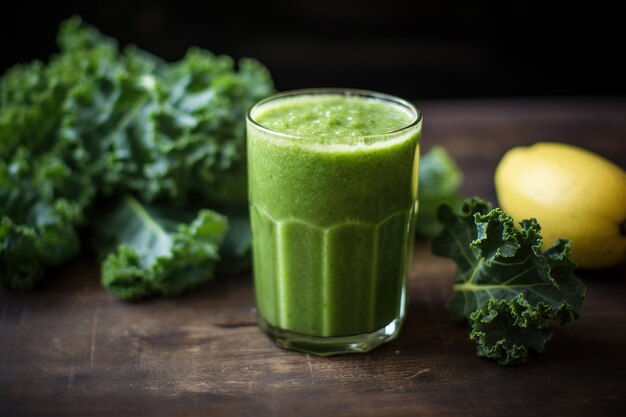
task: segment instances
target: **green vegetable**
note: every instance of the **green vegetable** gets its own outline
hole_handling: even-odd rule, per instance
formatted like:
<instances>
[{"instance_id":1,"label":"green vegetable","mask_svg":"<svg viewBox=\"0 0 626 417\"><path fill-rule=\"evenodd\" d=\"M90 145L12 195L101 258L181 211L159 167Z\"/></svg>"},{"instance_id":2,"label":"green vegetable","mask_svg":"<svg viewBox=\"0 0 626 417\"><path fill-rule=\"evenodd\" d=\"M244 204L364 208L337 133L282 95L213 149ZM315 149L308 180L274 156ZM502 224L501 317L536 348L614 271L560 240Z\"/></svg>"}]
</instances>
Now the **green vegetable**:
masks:
<instances>
[{"instance_id":1,"label":"green vegetable","mask_svg":"<svg viewBox=\"0 0 626 417\"><path fill-rule=\"evenodd\" d=\"M551 328L555 325L563 325L573 321L579 317L584 299L585 287L573 274L575 266L568 258L571 252L571 242L566 240L559 240L547 250L541 251L542 241L539 224L533 219L522 221L518 230L510 216L498 208L493 209L489 203L478 198L469 198L463 202L459 213L455 213L447 204L439 208L437 215L445 229L432 241L432 250L434 254L451 258L458 264L452 294L447 306L454 316L468 318L472 329L469 337L477 341L477 355L497 360L502 365L524 363L531 352L543 352L546 343L552 336Z\"/></svg>"},{"instance_id":2,"label":"green vegetable","mask_svg":"<svg viewBox=\"0 0 626 417\"><path fill-rule=\"evenodd\" d=\"M448 204L454 207L459 207L461 200L458 191L463 181L463 175L452 157L442 147L436 146L421 157L419 168L419 184L418 188L419 198L419 206L416 230L419 235L426 237L433 237L441 231L442 227L437 221L436 215L437 209L441 204Z\"/></svg>"},{"instance_id":3,"label":"green vegetable","mask_svg":"<svg viewBox=\"0 0 626 417\"><path fill-rule=\"evenodd\" d=\"M31 158L31 153L22 148L10 161L0 160L0 285L16 290L27 290L32 288L43 279L45 268L50 266L59 265L77 254L80 249L80 243L76 227L83 223L83 211L85 204L91 200L95 189L88 183L84 183L82 178L74 176L72 169L53 155L42 158Z\"/></svg>"},{"instance_id":4,"label":"green vegetable","mask_svg":"<svg viewBox=\"0 0 626 417\"><path fill-rule=\"evenodd\" d=\"M82 166L95 177L105 195L131 191L147 201L164 200L179 206L186 206L192 202L216 200L220 203L241 202L241 190L244 186L221 193L216 192L222 182L232 181L232 176L245 179L245 169L239 168L245 161L245 114L253 104L273 91L269 73L260 63L250 59L241 59L237 73L234 61L228 56L215 56L208 51L192 48L180 62L167 64L132 46L120 52L116 46L93 29L74 19L65 23L61 30L60 45L75 45L75 49L63 50L59 61L66 60L68 66L85 68L81 83L71 90L67 98L70 110L61 135L82 142L84 151L79 157Z\"/></svg>"},{"instance_id":5,"label":"green vegetable","mask_svg":"<svg viewBox=\"0 0 626 417\"><path fill-rule=\"evenodd\" d=\"M78 227L91 227L98 231L112 214L94 209L125 195L134 196L138 206L177 208L178 212L197 213L200 208L213 208L228 213L238 213L246 209L245 114L253 104L274 91L268 71L258 61L243 58L236 66L231 58L192 48L181 61L170 64L131 45L121 50L115 40L104 36L78 18L72 18L61 25L58 37L59 52L46 65L38 61L13 67L0 80L0 283L7 288L28 290L42 280L46 266L64 263L80 251ZM199 220L191 216L175 217L177 226L174 236L194 236L207 241L197 247L180 240L167 251L152 253L158 247L134 245L127 233L145 234L147 225L130 216L118 217L115 224L116 232L126 236L109 245L99 241L104 235L97 232L93 239L101 250L106 246L112 254L102 267L105 285L124 298L139 298L154 294L177 294L210 278L223 231L207 238L203 224L221 224L221 217L200 212ZM233 264L222 268L239 270L249 263L250 233L237 219L237 230L228 233L226 261ZM186 265L195 272L175 285L172 281ZM171 261L164 263L165 252ZM122 276L128 277L122 286Z\"/></svg>"},{"instance_id":6,"label":"green vegetable","mask_svg":"<svg viewBox=\"0 0 626 417\"><path fill-rule=\"evenodd\" d=\"M205 282L212 277L216 261L219 259L218 250L227 228L227 218L209 210L200 210L196 218L190 221L191 213L160 207L143 205L133 197L127 196L113 207L96 226L96 237L101 253L107 255L102 268L102 277L104 286L122 299L134 300L157 295L178 295Z\"/></svg>"}]
</instances>

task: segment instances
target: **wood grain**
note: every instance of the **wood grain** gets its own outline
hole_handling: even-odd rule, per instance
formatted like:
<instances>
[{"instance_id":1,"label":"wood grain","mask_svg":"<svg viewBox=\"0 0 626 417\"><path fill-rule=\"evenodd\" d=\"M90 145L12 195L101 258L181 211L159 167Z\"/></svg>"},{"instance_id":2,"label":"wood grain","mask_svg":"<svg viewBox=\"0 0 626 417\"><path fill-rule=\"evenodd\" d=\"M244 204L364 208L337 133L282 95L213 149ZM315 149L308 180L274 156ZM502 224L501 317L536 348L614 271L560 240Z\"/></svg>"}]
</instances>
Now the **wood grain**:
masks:
<instances>
[{"instance_id":1,"label":"wood grain","mask_svg":"<svg viewBox=\"0 0 626 417\"><path fill-rule=\"evenodd\" d=\"M163 299L137 304L122 303L101 288L96 263L87 255L54 272L40 290L28 295L0 292L0 416L116 416L156 415L179 416L251 416L296 415L300 416L503 415L620 415L626 408L626 271L625 267L582 274L588 293L581 320L557 330L545 353L522 366L505 368L476 357L466 325L450 321L445 306L455 265L430 254L424 241L417 245L410 279L408 316L399 339L369 354L322 358L280 350L257 330L251 276L218 279L197 293L172 300ZM556 100L509 100L419 103L425 116L423 148L442 143L457 158L465 173L464 193L483 195L495 201L492 179L496 163L507 148L542 140L554 140L580 144L626 166L626 101Z\"/></svg>"}]
</instances>

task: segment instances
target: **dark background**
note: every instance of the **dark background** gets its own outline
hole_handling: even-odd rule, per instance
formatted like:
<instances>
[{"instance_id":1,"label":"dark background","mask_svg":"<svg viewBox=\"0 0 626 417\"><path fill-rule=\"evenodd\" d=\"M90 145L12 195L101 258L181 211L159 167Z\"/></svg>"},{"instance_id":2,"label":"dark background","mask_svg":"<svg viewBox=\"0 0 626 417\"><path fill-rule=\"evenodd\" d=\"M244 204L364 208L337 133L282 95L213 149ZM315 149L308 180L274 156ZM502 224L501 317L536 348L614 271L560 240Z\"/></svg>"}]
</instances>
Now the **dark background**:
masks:
<instances>
[{"instance_id":1,"label":"dark background","mask_svg":"<svg viewBox=\"0 0 626 417\"><path fill-rule=\"evenodd\" d=\"M125 43L133 43L169 60L181 59L187 48L194 45L238 58L242 56L256 57L268 66L279 90L308 87L337 86L375 89L413 99L521 96L623 96L626 90L625 40L626 2L564 2L558 3L501 2L427 1L326 0L257 2L251 3L229 0L217 2L206 1L199 5L186 2L138 2L113 0L104 2L57 1L46 6L24 1L3 5L1 10L0 73L17 62L46 58L55 51L55 34L60 21L76 13L101 30Z\"/></svg>"}]
</instances>

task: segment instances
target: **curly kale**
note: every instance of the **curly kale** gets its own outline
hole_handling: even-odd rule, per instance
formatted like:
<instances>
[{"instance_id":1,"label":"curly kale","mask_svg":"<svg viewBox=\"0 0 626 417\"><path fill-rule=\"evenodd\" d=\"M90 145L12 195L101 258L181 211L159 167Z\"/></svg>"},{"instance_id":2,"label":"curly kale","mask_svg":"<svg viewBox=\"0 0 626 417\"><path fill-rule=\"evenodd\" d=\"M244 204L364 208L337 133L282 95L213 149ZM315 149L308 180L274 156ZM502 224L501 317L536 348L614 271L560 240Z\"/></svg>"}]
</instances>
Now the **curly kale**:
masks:
<instances>
[{"instance_id":1,"label":"curly kale","mask_svg":"<svg viewBox=\"0 0 626 417\"><path fill-rule=\"evenodd\" d=\"M573 274L576 265L567 259L571 252L571 242L566 240L559 240L547 250L541 251L542 241L539 224L534 219L523 220L518 229L509 215L497 208L493 209L489 203L477 198L470 198L464 201L459 212L454 212L450 206L441 206L438 211L438 219L445 229L432 241L432 250L434 254L451 258L458 265L452 295L448 302L448 308L455 317L467 317L472 328L470 338L477 341L477 352L479 356L495 359L502 365L524 363L532 352L543 352L546 343L552 336L552 327L569 323L578 318L584 301L585 287Z\"/></svg>"},{"instance_id":2,"label":"curly kale","mask_svg":"<svg viewBox=\"0 0 626 417\"><path fill-rule=\"evenodd\" d=\"M0 283L7 288L29 290L42 279L46 266L60 264L76 255L81 247L77 231L80 226L101 230L101 223L114 214L99 209L102 201L115 200L121 195L135 195L137 204L175 208L192 214L207 206L233 214L246 208L245 133L245 114L253 104L273 92L272 80L266 68L256 60L244 58L236 64L231 58L192 48L180 62L168 63L134 46L121 49L115 40L103 35L76 17L62 23L58 36L59 53L46 64L37 61L13 67L0 80ZM124 298L140 298L112 289L124 279L131 294L177 294L211 278L226 222L221 216L202 211L196 221L193 216L177 220L169 255L154 255L150 246L138 248L132 235L125 232L142 225L131 216L118 220L115 226L121 237L108 249L112 254L103 265L104 284ZM248 262L250 234L244 225L228 233L225 259L237 265ZM164 284L174 279L187 265L190 278ZM194 245L185 236L199 239ZM96 242L103 234L95 233Z\"/></svg>"},{"instance_id":3,"label":"curly kale","mask_svg":"<svg viewBox=\"0 0 626 417\"><path fill-rule=\"evenodd\" d=\"M146 298L155 295L178 295L203 283L212 277L216 263L219 259L218 250L227 228L227 218L209 210L200 210L194 219L192 213L175 209L144 205L132 196L126 196L118 202L95 227L98 247L105 258L102 268L103 284L112 292L121 298L131 300Z\"/></svg>"}]
</instances>

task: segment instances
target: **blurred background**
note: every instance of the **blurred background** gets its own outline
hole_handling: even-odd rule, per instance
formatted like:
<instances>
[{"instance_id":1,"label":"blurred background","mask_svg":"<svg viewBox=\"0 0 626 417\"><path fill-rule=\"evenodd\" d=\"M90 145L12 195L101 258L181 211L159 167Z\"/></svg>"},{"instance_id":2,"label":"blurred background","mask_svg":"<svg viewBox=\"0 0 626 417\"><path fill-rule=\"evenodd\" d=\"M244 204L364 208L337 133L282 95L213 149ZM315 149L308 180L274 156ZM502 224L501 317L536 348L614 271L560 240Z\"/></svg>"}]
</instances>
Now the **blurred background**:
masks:
<instances>
[{"instance_id":1,"label":"blurred background","mask_svg":"<svg viewBox=\"0 0 626 417\"><path fill-rule=\"evenodd\" d=\"M623 96L626 91L625 38L626 2L560 2L559 6L545 2L532 5L526 2L407 1L341 0L280 1L247 3L234 0L196 4L182 1L160 2L110 0L106 2L54 1L42 6L27 2L7 2L2 8L0 69L2 73L14 63L46 58L56 50L55 36L59 21L76 14L123 43L133 43L168 60L179 60L190 46L198 46L220 54L255 57L268 66L279 90L307 87L337 86L373 89L412 99L560 96Z\"/></svg>"}]
</instances>

